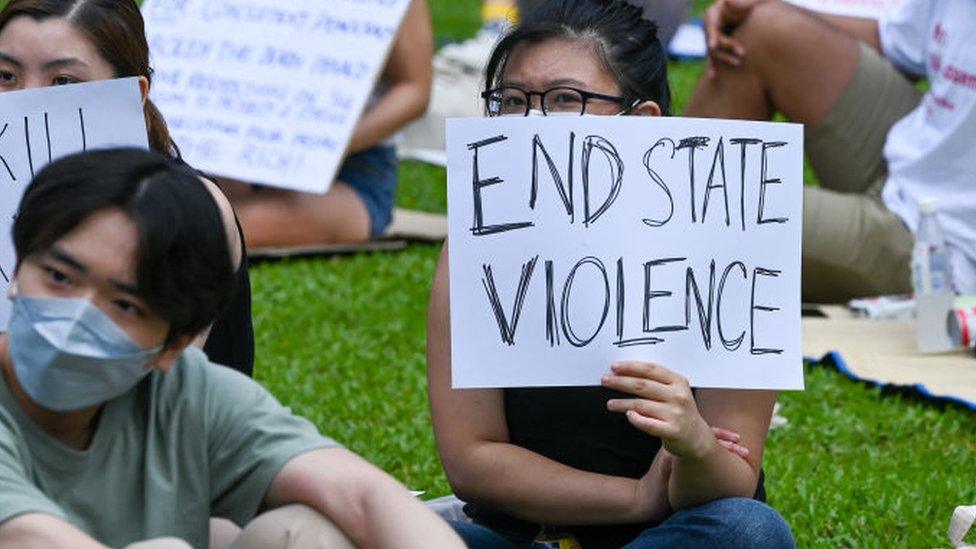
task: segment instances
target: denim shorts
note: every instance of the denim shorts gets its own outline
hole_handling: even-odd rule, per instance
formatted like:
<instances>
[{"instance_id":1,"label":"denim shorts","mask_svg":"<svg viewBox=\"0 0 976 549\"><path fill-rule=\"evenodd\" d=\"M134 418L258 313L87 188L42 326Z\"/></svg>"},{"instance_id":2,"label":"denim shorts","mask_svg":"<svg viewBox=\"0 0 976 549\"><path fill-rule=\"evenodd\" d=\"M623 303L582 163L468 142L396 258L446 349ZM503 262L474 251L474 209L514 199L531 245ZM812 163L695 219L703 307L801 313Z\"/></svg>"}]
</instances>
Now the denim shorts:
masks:
<instances>
[{"instance_id":1,"label":"denim shorts","mask_svg":"<svg viewBox=\"0 0 976 549\"><path fill-rule=\"evenodd\" d=\"M371 224L371 236L375 238L383 234L392 220L398 175L398 162L395 146L378 145L349 156L341 166L337 179L352 187L363 202L369 215Z\"/></svg>"}]
</instances>

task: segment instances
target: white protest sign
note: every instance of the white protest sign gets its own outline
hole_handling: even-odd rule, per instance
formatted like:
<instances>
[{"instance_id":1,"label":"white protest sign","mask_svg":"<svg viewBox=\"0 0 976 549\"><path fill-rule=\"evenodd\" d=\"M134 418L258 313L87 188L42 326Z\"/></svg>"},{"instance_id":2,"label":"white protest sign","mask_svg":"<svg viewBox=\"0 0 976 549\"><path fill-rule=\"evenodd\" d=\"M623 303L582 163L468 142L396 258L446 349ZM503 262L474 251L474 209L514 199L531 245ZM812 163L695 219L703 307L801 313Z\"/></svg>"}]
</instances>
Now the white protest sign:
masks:
<instances>
[{"instance_id":1,"label":"white protest sign","mask_svg":"<svg viewBox=\"0 0 976 549\"><path fill-rule=\"evenodd\" d=\"M699 387L802 389L800 272L802 209L802 125L674 118L584 116L451 119L447 126L452 376L454 388L598 385L614 360L643 360L657 362L679 372Z\"/></svg>"},{"instance_id":2,"label":"white protest sign","mask_svg":"<svg viewBox=\"0 0 976 549\"><path fill-rule=\"evenodd\" d=\"M900 5L904 0L786 0L791 3L815 11L836 15L874 19L878 19L887 11Z\"/></svg>"},{"instance_id":3,"label":"white protest sign","mask_svg":"<svg viewBox=\"0 0 976 549\"><path fill-rule=\"evenodd\" d=\"M155 75L152 98L165 116L186 160L197 168L222 176L294 190L325 193L339 168L349 139L370 94L410 0L146 0L143 8Z\"/></svg>"},{"instance_id":4,"label":"white protest sign","mask_svg":"<svg viewBox=\"0 0 976 549\"><path fill-rule=\"evenodd\" d=\"M13 219L24 191L32 179L46 164L61 157L87 150L120 146L148 148L147 132L140 91L137 77L88 83L0 93L0 230L4 236L0 249L0 326L6 326L10 311L10 302L4 297L16 262L11 236Z\"/></svg>"}]
</instances>

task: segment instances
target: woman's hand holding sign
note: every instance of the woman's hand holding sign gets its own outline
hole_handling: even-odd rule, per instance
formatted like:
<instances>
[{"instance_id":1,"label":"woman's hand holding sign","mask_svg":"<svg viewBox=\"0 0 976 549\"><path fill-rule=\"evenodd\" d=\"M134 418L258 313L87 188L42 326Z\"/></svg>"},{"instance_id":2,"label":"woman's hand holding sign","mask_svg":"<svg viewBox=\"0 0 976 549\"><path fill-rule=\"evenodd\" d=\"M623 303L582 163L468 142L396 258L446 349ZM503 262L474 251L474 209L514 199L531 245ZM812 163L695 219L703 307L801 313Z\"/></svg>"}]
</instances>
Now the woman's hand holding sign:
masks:
<instances>
[{"instance_id":1,"label":"woman's hand holding sign","mask_svg":"<svg viewBox=\"0 0 976 549\"><path fill-rule=\"evenodd\" d=\"M603 385L608 388L632 394L638 398L608 400L607 407L610 411L624 413L631 424L650 435L660 438L665 449L676 456L697 458L705 454L714 446L716 437L709 426L699 413L687 379L665 367L655 364L640 362L619 362L612 365L612 373L603 378Z\"/></svg>"},{"instance_id":2,"label":"woman's hand holding sign","mask_svg":"<svg viewBox=\"0 0 976 549\"><path fill-rule=\"evenodd\" d=\"M685 377L663 366L644 362L619 362L612 365L611 373L603 377L603 386L631 394L636 398L611 399L607 403L608 410L625 414L630 423L645 433L660 438L663 445L644 477L639 480L637 498L643 515L653 521L667 515L671 508L681 508L700 502L700 479L689 482L689 478L727 475L720 471L741 471L736 477L748 479L759 473L754 469L760 462L762 451L753 456L738 432L731 429L709 426L709 415L699 411L699 406ZM708 408L723 408L735 402L715 398L714 392L705 390L700 396L706 397ZM754 480L746 480L740 487L737 481L726 488L745 497L745 491L756 489Z\"/></svg>"}]
</instances>

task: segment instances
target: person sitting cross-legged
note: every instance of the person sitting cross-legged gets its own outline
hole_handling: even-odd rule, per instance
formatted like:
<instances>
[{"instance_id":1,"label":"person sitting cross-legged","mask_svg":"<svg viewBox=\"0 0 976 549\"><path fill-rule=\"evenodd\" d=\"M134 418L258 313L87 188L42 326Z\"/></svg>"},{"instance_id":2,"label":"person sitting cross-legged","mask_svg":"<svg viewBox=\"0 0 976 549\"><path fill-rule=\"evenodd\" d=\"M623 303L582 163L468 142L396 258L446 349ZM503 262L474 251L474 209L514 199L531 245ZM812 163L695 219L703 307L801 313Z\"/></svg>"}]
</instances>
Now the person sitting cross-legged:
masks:
<instances>
[{"instance_id":1,"label":"person sitting cross-legged","mask_svg":"<svg viewBox=\"0 0 976 549\"><path fill-rule=\"evenodd\" d=\"M707 10L706 23L710 49L708 74L701 79L685 113L689 116L768 120L777 112L806 126L806 151L821 186L804 188L803 239L803 297L809 301L836 302L867 295L911 292L910 259L922 203L934 200L950 251L956 290L966 295L976 292L976 130L976 3L969 0L905 0L876 20L818 14L778 0L718 0ZM923 94L914 81L927 77L931 87Z\"/></svg>"},{"instance_id":2,"label":"person sitting cross-legged","mask_svg":"<svg viewBox=\"0 0 976 549\"><path fill-rule=\"evenodd\" d=\"M233 541L235 547L350 547L462 547L451 528L389 476L320 434L311 423L291 413L255 382L236 371L214 365L192 342L214 319L233 294L234 268L221 214L213 196L190 169L153 152L124 149L80 154L52 163L36 176L22 199L12 230L17 263L10 293L13 307L8 329L0 339L0 547L207 547L211 517L224 517L244 527Z\"/></svg>"}]
</instances>

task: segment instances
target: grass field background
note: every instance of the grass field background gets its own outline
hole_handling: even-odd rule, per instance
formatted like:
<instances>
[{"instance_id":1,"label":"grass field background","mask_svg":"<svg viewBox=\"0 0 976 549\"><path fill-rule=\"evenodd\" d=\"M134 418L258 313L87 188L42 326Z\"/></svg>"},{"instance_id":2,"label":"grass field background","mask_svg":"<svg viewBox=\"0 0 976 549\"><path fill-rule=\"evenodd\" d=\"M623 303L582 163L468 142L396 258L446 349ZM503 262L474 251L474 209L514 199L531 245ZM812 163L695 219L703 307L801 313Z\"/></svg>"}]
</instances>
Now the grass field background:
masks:
<instances>
[{"instance_id":1,"label":"grass field background","mask_svg":"<svg viewBox=\"0 0 976 549\"><path fill-rule=\"evenodd\" d=\"M413 245L403 252L258 264L252 271L257 352L256 378L296 412L311 418L323 431L431 498L450 492L433 441L426 395L425 364L425 326L427 299L438 250L437 246ZM832 370L808 365L806 372L807 391L784 393L780 399L788 424L770 434L765 462L769 500L790 523L801 547L946 547L948 518L956 505L976 503L976 413L883 394L878 390L850 382ZM399 206L437 212L446 210L445 171L408 161L400 168ZM430 0L438 40L462 40L473 35L480 24L480 0ZM702 68L702 64L672 64L670 72L676 113L680 113ZM707 2L696 0L698 12Z\"/></svg>"}]
</instances>

